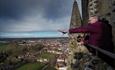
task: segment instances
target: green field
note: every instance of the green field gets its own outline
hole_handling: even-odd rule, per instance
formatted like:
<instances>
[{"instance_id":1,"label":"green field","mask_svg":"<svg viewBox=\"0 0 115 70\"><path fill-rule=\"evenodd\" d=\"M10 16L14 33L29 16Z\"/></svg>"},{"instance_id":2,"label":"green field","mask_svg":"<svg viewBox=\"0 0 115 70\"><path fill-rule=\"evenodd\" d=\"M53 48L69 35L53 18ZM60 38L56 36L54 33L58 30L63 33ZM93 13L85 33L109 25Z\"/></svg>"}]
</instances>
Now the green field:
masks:
<instances>
[{"instance_id":1,"label":"green field","mask_svg":"<svg viewBox=\"0 0 115 70\"><path fill-rule=\"evenodd\" d=\"M34 63L29 63L24 65L17 69L15 70L41 70L42 66L43 68L45 64L41 63L36 63L38 62Z\"/></svg>"},{"instance_id":2,"label":"green field","mask_svg":"<svg viewBox=\"0 0 115 70\"><path fill-rule=\"evenodd\" d=\"M6 48L8 45L9 44L0 43L0 51L2 51L6 50Z\"/></svg>"},{"instance_id":3,"label":"green field","mask_svg":"<svg viewBox=\"0 0 115 70\"><path fill-rule=\"evenodd\" d=\"M55 55L47 52L46 53L42 53L40 57L41 58L51 59L54 58Z\"/></svg>"},{"instance_id":4,"label":"green field","mask_svg":"<svg viewBox=\"0 0 115 70\"><path fill-rule=\"evenodd\" d=\"M4 61L7 62L5 61L9 62L13 61L11 62L14 63L19 63L15 60L12 61L12 59L17 57L15 56L23 55L23 53L28 52L32 52L30 51L36 52L36 47L29 48L29 49L25 47L27 46L19 46L14 43L9 44L1 43L0 44L0 52L4 52L10 56L6 57L10 59L8 60L5 59ZM15 70L40 70L46 65L43 63L36 62L34 63L29 63L22 65ZM41 53L39 56L36 57L41 58L45 58L49 60L53 59L55 56L56 55L46 52ZM49 67L49 66L45 69L50 70L55 70L55 68L53 67ZM37 49L39 49L38 47Z\"/></svg>"}]
</instances>

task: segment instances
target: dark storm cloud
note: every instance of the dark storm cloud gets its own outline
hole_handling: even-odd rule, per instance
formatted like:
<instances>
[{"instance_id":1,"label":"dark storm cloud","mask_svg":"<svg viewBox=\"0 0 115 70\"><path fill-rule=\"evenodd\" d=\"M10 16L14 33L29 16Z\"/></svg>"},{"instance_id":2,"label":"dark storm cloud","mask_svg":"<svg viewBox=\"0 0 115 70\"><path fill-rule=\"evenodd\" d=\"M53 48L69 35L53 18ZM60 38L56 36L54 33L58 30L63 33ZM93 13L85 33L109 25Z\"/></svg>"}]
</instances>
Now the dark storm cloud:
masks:
<instances>
[{"instance_id":1,"label":"dark storm cloud","mask_svg":"<svg viewBox=\"0 0 115 70\"><path fill-rule=\"evenodd\" d=\"M68 0L0 0L0 18L19 18L25 15L27 15L31 13L34 13L35 10L38 12L42 11L43 13L45 18L56 18L65 16L66 14L63 13L66 11L68 11L67 7L69 6L68 3L69 5L71 0L66 1Z\"/></svg>"},{"instance_id":2,"label":"dark storm cloud","mask_svg":"<svg viewBox=\"0 0 115 70\"><path fill-rule=\"evenodd\" d=\"M53 19L51 18L55 19L56 17L56 19L62 17L64 17L69 15L71 14L69 14L71 9L71 5L72 1L70 0L48 0L50 1L48 5L47 3L48 7L47 5L45 11L44 16L50 19ZM52 16L51 17L51 15L52 15Z\"/></svg>"},{"instance_id":3,"label":"dark storm cloud","mask_svg":"<svg viewBox=\"0 0 115 70\"><path fill-rule=\"evenodd\" d=\"M65 29L69 28L69 24L71 15L73 0L0 0L0 32L20 32L37 31L51 31L49 30L53 31L59 29Z\"/></svg>"},{"instance_id":4,"label":"dark storm cloud","mask_svg":"<svg viewBox=\"0 0 115 70\"><path fill-rule=\"evenodd\" d=\"M41 8L44 8L43 4L45 4L45 0L0 0L0 18L11 18L15 19L16 18L20 18L24 16L25 15L27 15L34 12L34 10L38 9L38 11L41 11Z\"/></svg>"}]
</instances>

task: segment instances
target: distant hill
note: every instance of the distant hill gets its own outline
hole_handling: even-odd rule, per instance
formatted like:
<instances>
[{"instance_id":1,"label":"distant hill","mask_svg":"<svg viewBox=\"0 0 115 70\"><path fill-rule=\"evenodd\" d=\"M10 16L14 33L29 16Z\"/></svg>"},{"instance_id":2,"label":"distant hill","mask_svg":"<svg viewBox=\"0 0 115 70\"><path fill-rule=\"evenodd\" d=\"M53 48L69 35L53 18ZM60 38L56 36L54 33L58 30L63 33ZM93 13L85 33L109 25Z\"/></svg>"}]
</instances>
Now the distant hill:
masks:
<instances>
[{"instance_id":1,"label":"distant hill","mask_svg":"<svg viewBox=\"0 0 115 70\"><path fill-rule=\"evenodd\" d=\"M44 38L40 37L38 38L0 38L0 41L6 41L19 40L35 40L48 39L68 39L68 37L42 37Z\"/></svg>"}]
</instances>

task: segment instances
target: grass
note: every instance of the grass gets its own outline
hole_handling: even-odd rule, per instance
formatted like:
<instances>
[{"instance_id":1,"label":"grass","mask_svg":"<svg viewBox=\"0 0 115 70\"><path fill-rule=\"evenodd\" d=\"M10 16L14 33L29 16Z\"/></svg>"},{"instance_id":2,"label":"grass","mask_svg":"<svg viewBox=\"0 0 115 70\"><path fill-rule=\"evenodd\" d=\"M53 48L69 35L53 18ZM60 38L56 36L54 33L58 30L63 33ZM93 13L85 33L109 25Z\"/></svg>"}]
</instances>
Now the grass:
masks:
<instances>
[{"instance_id":1,"label":"grass","mask_svg":"<svg viewBox=\"0 0 115 70\"><path fill-rule=\"evenodd\" d=\"M8 45L9 44L0 43L0 51L2 51L6 50L6 48Z\"/></svg>"},{"instance_id":2,"label":"grass","mask_svg":"<svg viewBox=\"0 0 115 70\"><path fill-rule=\"evenodd\" d=\"M53 67L49 66L48 67L48 68L44 70L57 70Z\"/></svg>"},{"instance_id":3,"label":"grass","mask_svg":"<svg viewBox=\"0 0 115 70\"><path fill-rule=\"evenodd\" d=\"M24 65L17 69L15 70L41 70L41 68L46 64L40 63L36 63L38 62L34 63L29 63Z\"/></svg>"},{"instance_id":4,"label":"grass","mask_svg":"<svg viewBox=\"0 0 115 70\"><path fill-rule=\"evenodd\" d=\"M47 53L43 53L39 56L42 58L51 59L54 57L54 54L49 53L45 52Z\"/></svg>"},{"instance_id":5,"label":"grass","mask_svg":"<svg viewBox=\"0 0 115 70\"><path fill-rule=\"evenodd\" d=\"M36 63L29 63L25 64L15 70L40 70L46 65L42 63L34 62ZM14 54L19 55L17 53L21 52L19 51L18 51L20 47L18 48L16 48L14 44L8 44L0 43L0 52L4 51L8 51L10 50L15 53L10 54L10 56ZM54 58L54 54L49 53L45 52L47 53L43 53L39 56L42 58L45 58L49 60L50 59ZM55 70L51 67L49 67L48 70Z\"/></svg>"}]
</instances>

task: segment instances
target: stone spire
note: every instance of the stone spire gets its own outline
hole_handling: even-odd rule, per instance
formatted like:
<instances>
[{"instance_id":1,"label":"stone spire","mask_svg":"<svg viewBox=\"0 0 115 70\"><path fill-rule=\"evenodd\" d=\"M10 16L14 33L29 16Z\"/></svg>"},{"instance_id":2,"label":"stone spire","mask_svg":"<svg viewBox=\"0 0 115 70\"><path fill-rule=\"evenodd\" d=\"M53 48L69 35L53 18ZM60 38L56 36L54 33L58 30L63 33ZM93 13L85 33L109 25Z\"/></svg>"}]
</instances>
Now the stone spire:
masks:
<instances>
[{"instance_id":1,"label":"stone spire","mask_svg":"<svg viewBox=\"0 0 115 70\"><path fill-rule=\"evenodd\" d=\"M79 10L78 5L76 0L74 0L72 12L70 24L70 28L73 28L81 26L81 18Z\"/></svg>"},{"instance_id":2,"label":"stone spire","mask_svg":"<svg viewBox=\"0 0 115 70\"><path fill-rule=\"evenodd\" d=\"M81 45L79 45L78 41L78 37L82 37L80 36L84 34L80 33L71 33L73 34L69 34L69 45L71 52L70 59L69 60L71 64L69 65L74 64L75 64L76 60L75 62L74 55L75 57L74 53L79 52L85 51L84 52L86 51L82 50ZM80 27L81 25L81 18L79 10L78 5L76 0L74 0L73 6L71 19L70 24L70 29L73 28ZM83 48L84 50L84 47ZM71 68L71 70L72 70L72 69Z\"/></svg>"}]
</instances>

